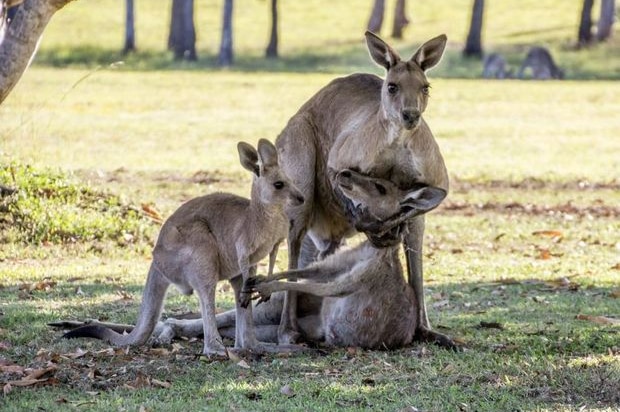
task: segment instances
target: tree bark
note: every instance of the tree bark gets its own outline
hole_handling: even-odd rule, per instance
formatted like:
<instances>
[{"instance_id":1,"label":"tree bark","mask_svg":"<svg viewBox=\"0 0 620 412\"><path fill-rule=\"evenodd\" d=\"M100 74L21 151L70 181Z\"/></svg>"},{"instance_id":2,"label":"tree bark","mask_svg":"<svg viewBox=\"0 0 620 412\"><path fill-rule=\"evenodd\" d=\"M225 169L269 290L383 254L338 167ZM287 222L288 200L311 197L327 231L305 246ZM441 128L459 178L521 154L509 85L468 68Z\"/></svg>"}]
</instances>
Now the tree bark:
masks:
<instances>
[{"instance_id":1,"label":"tree bark","mask_svg":"<svg viewBox=\"0 0 620 412\"><path fill-rule=\"evenodd\" d=\"M409 20L406 15L406 0L397 0L395 7L393 26L392 37L394 38L401 39L403 36L403 29L409 24Z\"/></svg>"},{"instance_id":2,"label":"tree bark","mask_svg":"<svg viewBox=\"0 0 620 412\"><path fill-rule=\"evenodd\" d=\"M126 13L125 36L125 40L123 50L123 54L127 54L136 50L135 45L135 21L134 4L134 0L126 0Z\"/></svg>"},{"instance_id":3,"label":"tree bark","mask_svg":"<svg viewBox=\"0 0 620 412\"><path fill-rule=\"evenodd\" d=\"M484 0L474 0L470 27L466 42L466 45L463 51L463 54L468 57L482 57L483 53L482 47L481 36L483 22Z\"/></svg>"},{"instance_id":4,"label":"tree bark","mask_svg":"<svg viewBox=\"0 0 620 412\"><path fill-rule=\"evenodd\" d=\"M194 0L173 0L172 7L170 30L168 41L168 48L173 51L175 60L181 60L183 59L193 61L197 60L197 56L195 47L196 39L194 20Z\"/></svg>"},{"instance_id":5,"label":"tree bark","mask_svg":"<svg viewBox=\"0 0 620 412\"><path fill-rule=\"evenodd\" d=\"M233 0L225 0L223 10L223 15L222 34L218 60L218 64L221 66L231 66L234 60L233 45L232 15L233 13Z\"/></svg>"},{"instance_id":6,"label":"tree bark","mask_svg":"<svg viewBox=\"0 0 620 412\"><path fill-rule=\"evenodd\" d=\"M584 0L580 18L580 23L578 31L578 46L584 46L590 43L592 39L592 20L591 16L594 0Z\"/></svg>"},{"instance_id":7,"label":"tree bark","mask_svg":"<svg viewBox=\"0 0 620 412\"><path fill-rule=\"evenodd\" d=\"M28 66L31 57L36 49L37 44L40 37L54 13L73 0L25 0L6 30L4 38L0 44L0 104L5 100Z\"/></svg>"},{"instance_id":8,"label":"tree bark","mask_svg":"<svg viewBox=\"0 0 620 412\"><path fill-rule=\"evenodd\" d=\"M278 58L278 9L277 0L271 0L271 27L270 38L265 54L267 58Z\"/></svg>"},{"instance_id":9,"label":"tree bark","mask_svg":"<svg viewBox=\"0 0 620 412\"><path fill-rule=\"evenodd\" d=\"M599 18L597 26L597 41L605 41L611 36L612 32L612 28L614 20L615 6L615 0L601 0L600 18Z\"/></svg>"},{"instance_id":10,"label":"tree bark","mask_svg":"<svg viewBox=\"0 0 620 412\"><path fill-rule=\"evenodd\" d=\"M374 3L369 21L367 26L367 30L374 33L379 33L381 29L383 21L385 5L385 0L375 0Z\"/></svg>"}]
</instances>

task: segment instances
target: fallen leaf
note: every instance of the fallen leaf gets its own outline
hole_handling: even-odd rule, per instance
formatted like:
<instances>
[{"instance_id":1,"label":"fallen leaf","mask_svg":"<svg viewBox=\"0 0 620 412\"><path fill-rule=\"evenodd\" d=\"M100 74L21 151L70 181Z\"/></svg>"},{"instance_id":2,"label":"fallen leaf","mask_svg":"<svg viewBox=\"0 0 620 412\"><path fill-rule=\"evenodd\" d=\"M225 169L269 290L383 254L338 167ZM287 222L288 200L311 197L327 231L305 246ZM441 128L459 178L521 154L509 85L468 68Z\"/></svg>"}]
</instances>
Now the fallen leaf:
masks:
<instances>
[{"instance_id":1,"label":"fallen leaf","mask_svg":"<svg viewBox=\"0 0 620 412\"><path fill-rule=\"evenodd\" d=\"M433 308L438 309L438 308L442 308L448 306L449 302L449 300L447 299L446 299L433 303Z\"/></svg>"},{"instance_id":2,"label":"fallen leaf","mask_svg":"<svg viewBox=\"0 0 620 412\"><path fill-rule=\"evenodd\" d=\"M613 298L620 298L620 289L615 289L611 291L610 290L609 296Z\"/></svg>"},{"instance_id":3,"label":"fallen leaf","mask_svg":"<svg viewBox=\"0 0 620 412\"><path fill-rule=\"evenodd\" d=\"M604 316L588 315L578 314L575 319L588 321L604 325L619 325L620 323L620 319Z\"/></svg>"},{"instance_id":4,"label":"fallen leaf","mask_svg":"<svg viewBox=\"0 0 620 412\"><path fill-rule=\"evenodd\" d=\"M131 382L127 383L123 386L129 389L138 389L148 387L152 386L151 385L151 380L145 375L139 372L135 379Z\"/></svg>"},{"instance_id":5,"label":"fallen leaf","mask_svg":"<svg viewBox=\"0 0 620 412\"><path fill-rule=\"evenodd\" d=\"M616 270L620 270L620 263L619 263L615 264L615 265L611 267L611 269Z\"/></svg>"},{"instance_id":6,"label":"fallen leaf","mask_svg":"<svg viewBox=\"0 0 620 412\"><path fill-rule=\"evenodd\" d=\"M14 373L22 375L24 374L24 367L18 365L12 364L14 365L0 365L0 372L7 373Z\"/></svg>"},{"instance_id":7,"label":"fallen leaf","mask_svg":"<svg viewBox=\"0 0 620 412\"><path fill-rule=\"evenodd\" d=\"M542 230L538 231L532 232L532 235L537 236L549 237L554 238L562 238L563 236L562 232L561 232L557 230Z\"/></svg>"},{"instance_id":8,"label":"fallen leaf","mask_svg":"<svg viewBox=\"0 0 620 412\"><path fill-rule=\"evenodd\" d=\"M238 362L237 361L237 366L241 367L245 369L250 369L250 367L248 363L244 360L243 359Z\"/></svg>"},{"instance_id":9,"label":"fallen leaf","mask_svg":"<svg viewBox=\"0 0 620 412\"><path fill-rule=\"evenodd\" d=\"M167 356L171 353L170 352L168 349L164 348L151 348L150 350L149 348L149 353L158 356Z\"/></svg>"},{"instance_id":10,"label":"fallen leaf","mask_svg":"<svg viewBox=\"0 0 620 412\"><path fill-rule=\"evenodd\" d=\"M163 218L159 212L155 209L153 205L145 203L141 204L142 210L146 215L146 216L157 223L163 223Z\"/></svg>"},{"instance_id":11,"label":"fallen leaf","mask_svg":"<svg viewBox=\"0 0 620 412\"><path fill-rule=\"evenodd\" d=\"M547 249L539 249L539 254L537 257L537 259L543 260L547 260L551 258L551 254L549 250Z\"/></svg>"},{"instance_id":12,"label":"fallen leaf","mask_svg":"<svg viewBox=\"0 0 620 412\"><path fill-rule=\"evenodd\" d=\"M280 393L290 398L295 396L295 394L294 392L288 384L280 388Z\"/></svg>"},{"instance_id":13,"label":"fallen leaf","mask_svg":"<svg viewBox=\"0 0 620 412\"><path fill-rule=\"evenodd\" d=\"M76 352L63 354L60 356L66 358L71 359L78 359L84 356L90 352L86 351L85 351L80 348L77 348Z\"/></svg>"},{"instance_id":14,"label":"fallen leaf","mask_svg":"<svg viewBox=\"0 0 620 412\"><path fill-rule=\"evenodd\" d=\"M164 388L169 388L173 385L170 382L166 381L161 381L156 379L152 379L151 382L153 386Z\"/></svg>"}]
</instances>

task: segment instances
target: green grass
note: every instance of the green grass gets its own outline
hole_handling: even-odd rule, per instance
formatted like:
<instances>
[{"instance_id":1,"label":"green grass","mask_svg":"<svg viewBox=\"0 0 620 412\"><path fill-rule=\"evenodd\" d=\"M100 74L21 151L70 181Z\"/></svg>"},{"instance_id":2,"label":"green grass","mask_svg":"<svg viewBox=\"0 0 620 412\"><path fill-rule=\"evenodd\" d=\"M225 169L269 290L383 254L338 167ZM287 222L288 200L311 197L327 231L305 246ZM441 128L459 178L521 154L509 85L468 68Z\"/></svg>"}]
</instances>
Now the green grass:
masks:
<instances>
[{"instance_id":1,"label":"green grass","mask_svg":"<svg viewBox=\"0 0 620 412\"><path fill-rule=\"evenodd\" d=\"M460 59L471 1L413 3L405 39L394 44L408 56L421 41L444 31L451 38L447 57L430 75L433 96L425 116L439 142L452 179L451 193L443 206L428 216L425 252L425 286L432 325L464 342L465 352L453 353L423 343L392 352L339 349L328 354L248 359L249 370L231 361L201 362L194 355L202 349L201 341L181 341L166 352L140 348L109 353L100 341L62 341L45 323L60 319L98 318L127 323L135 320L158 226L133 210L149 203L165 217L188 198L221 190L248 195L251 176L239 166L235 147L238 140L274 139L300 105L332 78L354 71L381 72L369 61L362 38L369 6L352 7L346 2L282 2L282 60L274 62L261 58L267 31L267 2L251 1L236 4L237 67L223 72L215 67L221 3L197 1L199 63L173 63L164 48L169 6L154 9L148 2L137 2L138 53L117 67L122 31L122 1L74 2L55 16L44 37L38 58L0 109L0 184L19 189L18 195L0 198L0 365L11 363L35 369L53 366L47 381L28 387L17 387L0 398L1 410L188 410L316 410L473 410L617 410L620 400L620 327L576 319L577 315L620 317L620 140L620 98L618 41L576 52L573 48L580 1L569 1L487 2L485 41L487 50L502 50L516 66L528 45L536 43L550 47L572 80L560 82L480 81L481 62ZM165 317L197 310L197 300L172 290L166 300ZM232 308L231 290L224 281L218 287L218 309ZM22 227L14 224L20 210L37 208L39 214ZM0 385L24 377L0 368ZM281 250L276 267L286 268L286 249ZM504 329L481 328L481 322L498 322ZM133 242L118 241L129 231ZM72 227L70 237L56 230Z\"/></svg>"}]
</instances>

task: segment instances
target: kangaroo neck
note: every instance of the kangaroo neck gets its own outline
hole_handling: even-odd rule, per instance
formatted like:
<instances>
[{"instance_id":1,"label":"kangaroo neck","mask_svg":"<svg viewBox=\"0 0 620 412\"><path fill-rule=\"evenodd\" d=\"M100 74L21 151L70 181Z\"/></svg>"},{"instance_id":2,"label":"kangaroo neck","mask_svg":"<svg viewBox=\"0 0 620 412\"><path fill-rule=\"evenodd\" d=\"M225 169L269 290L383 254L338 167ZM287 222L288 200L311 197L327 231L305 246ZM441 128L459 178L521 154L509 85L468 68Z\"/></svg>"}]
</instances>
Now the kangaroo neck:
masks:
<instances>
[{"instance_id":1,"label":"kangaroo neck","mask_svg":"<svg viewBox=\"0 0 620 412\"><path fill-rule=\"evenodd\" d=\"M408 130L401 126L400 122L396 123L390 120L385 112L385 111L382 107L378 114L378 122L381 127L385 132L386 140L387 145L391 145L395 143L402 143L409 136L414 132L412 130Z\"/></svg>"}]
</instances>

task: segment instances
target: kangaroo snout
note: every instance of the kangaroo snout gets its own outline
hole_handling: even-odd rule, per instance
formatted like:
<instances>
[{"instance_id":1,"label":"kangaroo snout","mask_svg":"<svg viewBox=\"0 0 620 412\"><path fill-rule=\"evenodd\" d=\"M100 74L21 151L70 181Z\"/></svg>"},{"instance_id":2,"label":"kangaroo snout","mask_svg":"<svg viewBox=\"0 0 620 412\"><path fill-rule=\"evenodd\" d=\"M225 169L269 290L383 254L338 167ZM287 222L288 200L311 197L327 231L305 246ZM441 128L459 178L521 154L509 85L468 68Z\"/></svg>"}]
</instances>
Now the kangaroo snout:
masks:
<instances>
[{"instance_id":1,"label":"kangaroo snout","mask_svg":"<svg viewBox=\"0 0 620 412\"><path fill-rule=\"evenodd\" d=\"M302 205L305 201L304 197L298 192L292 192L291 194L290 192L289 199L290 203L296 206Z\"/></svg>"},{"instance_id":2,"label":"kangaroo snout","mask_svg":"<svg viewBox=\"0 0 620 412\"><path fill-rule=\"evenodd\" d=\"M403 125L408 130L412 129L418 125L421 115L420 111L416 109L405 109L401 112Z\"/></svg>"}]
</instances>

